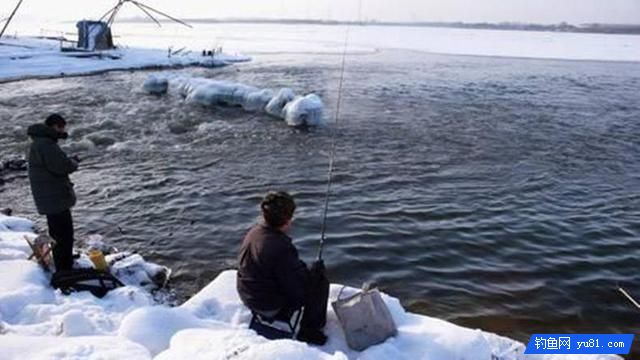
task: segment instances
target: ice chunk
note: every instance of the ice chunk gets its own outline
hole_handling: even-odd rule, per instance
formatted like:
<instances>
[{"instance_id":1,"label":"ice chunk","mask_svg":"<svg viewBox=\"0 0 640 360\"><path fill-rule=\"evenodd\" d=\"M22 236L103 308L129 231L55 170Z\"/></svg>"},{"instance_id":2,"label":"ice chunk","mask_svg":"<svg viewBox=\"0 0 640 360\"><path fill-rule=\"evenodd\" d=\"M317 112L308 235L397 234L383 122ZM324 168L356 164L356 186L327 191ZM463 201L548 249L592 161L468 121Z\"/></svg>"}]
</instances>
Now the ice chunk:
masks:
<instances>
[{"instance_id":1,"label":"ice chunk","mask_svg":"<svg viewBox=\"0 0 640 360\"><path fill-rule=\"evenodd\" d=\"M264 112L275 117L285 119L290 126L315 126L323 124L323 114L324 106L322 100L316 94L310 94L306 96L296 97L291 89L281 88L275 96L273 90L267 89L261 89L237 83L198 78L174 77L170 81L176 84L180 93L188 103L192 103L210 107L218 105L242 106L245 111Z\"/></svg>"},{"instance_id":2,"label":"ice chunk","mask_svg":"<svg viewBox=\"0 0 640 360\"><path fill-rule=\"evenodd\" d=\"M191 79L193 80L189 81L188 82L186 78L178 78L176 79L172 79L172 83L178 84L177 85L178 93L184 98L188 97L190 93L194 91L197 86L200 85L201 81L197 81L196 79Z\"/></svg>"},{"instance_id":3,"label":"ice chunk","mask_svg":"<svg viewBox=\"0 0 640 360\"><path fill-rule=\"evenodd\" d=\"M32 221L23 218L5 215L0 213L0 231L5 231L9 230L14 231L23 231L27 232L33 230L34 224Z\"/></svg>"},{"instance_id":4,"label":"ice chunk","mask_svg":"<svg viewBox=\"0 0 640 360\"><path fill-rule=\"evenodd\" d=\"M297 97L286 105L284 109L285 119L289 126L315 126L323 124L323 109L324 107L321 99L316 94L310 94L303 97Z\"/></svg>"},{"instance_id":5,"label":"ice chunk","mask_svg":"<svg viewBox=\"0 0 640 360\"><path fill-rule=\"evenodd\" d=\"M187 102L195 103L200 105L207 106L226 105L239 106L243 103L245 98L248 93L257 90L254 88L222 81L218 81L202 79L193 83L188 83L181 87L181 92L186 98Z\"/></svg>"},{"instance_id":6,"label":"ice chunk","mask_svg":"<svg viewBox=\"0 0 640 360\"><path fill-rule=\"evenodd\" d=\"M119 253L106 256L106 259L110 266L111 273L117 278L125 284L146 287L151 289L164 287L170 276L171 272L169 268L159 265L147 262L138 254Z\"/></svg>"},{"instance_id":7,"label":"ice chunk","mask_svg":"<svg viewBox=\"0 0 640 360\"><path fill-rule=\"evenodd\" d=\"M160 77L156 75L149 75L143 84L143 88L147 93L155 95L161 95L167 93L169 84L168 79Z\"/></svg>"},{"instance_id":8,"label":"ice chunk","mask_svg":"<svg viewBox=\"0 0 640 360\"><path fill-rule=\"evenodd\" d=\"M98 234L92 234L87 237L84 243L86 249L90 251L93 250L98 250L102 252L106 255L117 252L117 249L114 247L105 243L103 235Z\"/></svg>"},{"instance_id":9,"label":"ice chunk","mask_svg":"<svg viewBox=\"0 0 640 360\"><path fill-rule=\"evenodd\" d=\"M265 108L266 113L272 116L279 118L284 118L284 114L283 110L287 103L293 100L296 97L292 89L286 88L281 88L278 92L268 103Z\"/></svg>"},{"instance_id":10,"label":"ice chunk","mask_svg":"<svg viewBox=\"0 0 640 360\"><path fill-rule=\"evenodd\" d=\"M226 103L227 105L244 106L250 94L261 90L255 87L242 84L232 83L234 84L229 84L234 87L233 93L233 97L230 102Z\"/></svg>"},{"instance_id":11,"label":"ice chunk","mask_svg":"<svg viewBox=\"0 0 640 360\"><path fill-rule=\"evenodd\" d=\"M274 95L273 91L269 89L262 89L264 90L255 91L248 93L245 98L242 105L243 109L247 111L264 111L267 104L270 102Z\"/></svg>"}]
</instances>

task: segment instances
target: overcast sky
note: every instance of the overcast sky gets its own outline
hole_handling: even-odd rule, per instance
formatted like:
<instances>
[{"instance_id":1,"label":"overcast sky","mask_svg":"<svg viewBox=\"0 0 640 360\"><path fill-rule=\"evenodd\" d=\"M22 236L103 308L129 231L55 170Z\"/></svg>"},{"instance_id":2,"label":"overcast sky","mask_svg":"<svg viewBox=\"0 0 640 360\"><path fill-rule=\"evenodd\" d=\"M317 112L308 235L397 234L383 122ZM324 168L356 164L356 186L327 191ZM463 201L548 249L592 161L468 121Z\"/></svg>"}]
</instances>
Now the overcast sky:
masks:
<instances>
[{"instance_id":1,"label":"overcast sky","mask_svg":"<svg viewBox=\"0 0 640 360\"><path fill-rule=\"evenodd\" d=\"M189 18L215 18L238 17L331 19L336 20L357 19L361 13L362 19L371 19L401 21L443 21L490 22L511 21L545 23L557 23L563 21L577 24L590 22L611 23L640 23L640 0L232 0L140 0L141 2L180 17ZM25 0L16 20L21 16L25 19L69 20L85 18L97 18L117 2L114 0ZM0 18L6 17L18 0L1 0L0 5ZM123 17L136 16L141 14L133 5L128 4L122 13Z\"/></svg>"}]
</instances>

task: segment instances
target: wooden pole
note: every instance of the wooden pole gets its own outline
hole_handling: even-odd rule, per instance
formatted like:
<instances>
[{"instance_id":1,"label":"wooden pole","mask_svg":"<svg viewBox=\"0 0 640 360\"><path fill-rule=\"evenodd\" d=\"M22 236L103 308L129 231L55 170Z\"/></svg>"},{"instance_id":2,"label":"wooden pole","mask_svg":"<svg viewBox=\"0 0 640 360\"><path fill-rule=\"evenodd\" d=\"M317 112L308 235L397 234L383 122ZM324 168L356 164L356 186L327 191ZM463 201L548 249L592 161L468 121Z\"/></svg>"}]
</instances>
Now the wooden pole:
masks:
<instances>
[{"instance_id":1,"label":"wooden pole","mask_svg":"<svg viewBox=\"0 0 640 360\"><path fill-rule=\"evenodd\" d=\"M23 1L24 0L19 0L19 2L18 3L9 17L6 21L2 31L0 31L0 37L1 39L8 26L18 9L21 5Z\"/></svg>"}]
</instances>

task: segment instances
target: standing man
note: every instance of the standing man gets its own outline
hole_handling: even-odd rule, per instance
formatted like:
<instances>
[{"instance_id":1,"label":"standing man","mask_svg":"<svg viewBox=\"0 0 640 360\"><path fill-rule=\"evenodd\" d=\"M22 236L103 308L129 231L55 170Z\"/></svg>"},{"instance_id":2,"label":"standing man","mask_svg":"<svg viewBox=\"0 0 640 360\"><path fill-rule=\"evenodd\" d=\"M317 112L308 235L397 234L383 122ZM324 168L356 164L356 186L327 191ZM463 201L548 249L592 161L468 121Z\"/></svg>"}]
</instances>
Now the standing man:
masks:
<instances>
[{"instance_id":1,"label":"standing man","mask_svg":"<svg viewBox=\"0 0 640 360\"><path fill-rule=\"evenodd\" d=\"M27 132L32 141L28 156L28 172L32 193L38 212L46 216L50 236L57 242L53 250L53 255L56 271L72 270L73 265L73 254L74 230L71 209L76 204L76 196L69 175L78 169L78 159L68 157L58 145L58 139L67 139L66 124L65 118L57 114L53 114L46 118L45 124L35 124L29 127Z\"/></svg>"},{"instance_id":2,"label":"standing man","mask_svg":"<svg viewBox=\"0 0 640 360\"><path fill-rule=\"evenodd\" d=\"M326 323L326 315L329 290L329 283L324 274L324 266L321 260L317 261L308 269L306 264L299 259L298 252L291 239L287 234L290 230L296 205L292 197L285 192L269 192L261 202L262 221L254 226L244 238L238 260L237 290L242 301L253 313L252 327L258 321L265 326L276 321L290 322L293 314L303 309L297 339L306 342L317 345L324 345L327 339L322 330ZM279 337L261 333L259 326L252 328L265 337L274 339Z\"/></svg>"}]
</instances>

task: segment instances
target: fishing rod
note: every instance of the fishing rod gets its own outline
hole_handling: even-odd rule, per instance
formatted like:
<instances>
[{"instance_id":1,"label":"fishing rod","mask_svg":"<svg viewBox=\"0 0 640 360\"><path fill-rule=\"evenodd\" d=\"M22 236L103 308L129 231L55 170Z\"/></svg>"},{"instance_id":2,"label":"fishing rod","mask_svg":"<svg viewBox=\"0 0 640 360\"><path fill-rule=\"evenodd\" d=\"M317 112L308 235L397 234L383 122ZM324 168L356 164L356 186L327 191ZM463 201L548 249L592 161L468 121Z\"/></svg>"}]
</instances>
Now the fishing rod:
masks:
<instances>
[{"instance_id":1,"label":"fishing rod","mask_svg":"<svg viewBox=\"0 0 640 360\"><path fill-rule=\"evenodd\" d=\"M640 309L640 303L637 302L626 290L621 287L618 287L618 290L633 304L636 308Z\"/></svg>"},{"instance_id":2,"label":"fishing rod","mask_svg":"<svg viewBox=\"0 0 640 360\"><path fill-rule=\"evenodd\" d=\"M335 166L336 142L336 133L339 126L340 115L342 99L342 94L347 50L350 32L349 24L346 30L342 56L341 71L339 82L337 104L336 103L335 124L332 133L332 140L330 157L328 174L327 185L324 204L322 225L321 228L321 235L318 252L318 260L322 260L323 250L326 239L326 230L328 211L330 199L332 181L332 177Z\"/></svg>"},{"instance_id":3,"label":"fishing rod","mask_svg":"<svg viewBox=\"0 0 640 360\"><path fill-rule=\"evenodd\" d=\"M8 18L7 18L4 26L0 32L0 38L2 37L7 28L9 24L13 18L17 11L20 7L23 1L24 0L20 0Z\"/></svg>"}]
</instances>

